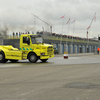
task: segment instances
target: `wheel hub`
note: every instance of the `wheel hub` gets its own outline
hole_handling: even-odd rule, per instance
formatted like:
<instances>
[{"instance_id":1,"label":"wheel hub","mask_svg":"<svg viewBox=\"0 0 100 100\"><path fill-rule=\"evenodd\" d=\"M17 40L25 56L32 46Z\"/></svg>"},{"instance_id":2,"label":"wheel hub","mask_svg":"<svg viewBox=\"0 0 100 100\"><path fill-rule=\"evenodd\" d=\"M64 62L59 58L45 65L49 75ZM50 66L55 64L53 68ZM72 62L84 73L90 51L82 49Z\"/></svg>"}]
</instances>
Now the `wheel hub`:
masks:
<instances>
[{"instance_id":1,"label":"wheel hub","mask_svg":"<svg viewBox=\"0 0 100 100\"><path fill-rule=\"evenodd\" d=\"M0 55L0 59L1 61L3 57L1 53Z\"/></svg>"},{"instance_id":2,"label":"wheel hub","mask_svg":"<svg viewBox=\"0 0 100 100\"><path fill-rule=\"evenodd\" d=\"M30 61L34 61L36 59L34 55L32 55L30 59L32 60Z\"/></svg>"}]
</instances>

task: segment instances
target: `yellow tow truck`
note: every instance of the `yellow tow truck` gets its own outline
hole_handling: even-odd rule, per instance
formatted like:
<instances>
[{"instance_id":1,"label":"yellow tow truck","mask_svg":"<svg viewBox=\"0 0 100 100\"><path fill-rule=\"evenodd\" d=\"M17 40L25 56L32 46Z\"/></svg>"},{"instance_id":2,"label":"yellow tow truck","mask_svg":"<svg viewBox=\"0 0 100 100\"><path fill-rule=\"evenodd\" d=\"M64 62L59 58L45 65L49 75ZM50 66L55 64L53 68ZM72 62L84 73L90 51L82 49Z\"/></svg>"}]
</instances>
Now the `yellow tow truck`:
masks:
<instances>
[{"instance_id":1,"label":"yellow tow truck","mask_svg":"<svg viewBox=\"0 0 100 100\"><path fill-rule=\"evenodd\" d=\"M53 45L43 43L43 37L41 35L27 34L22 34L20 37L20 49L16 48L15 48L11 45L0 45L0 63L5 63L9 60L12 62L17 62L19 60L23 60L27 59L32 63L34 63L38 61L39 59L43 62L45 62L50 58L54 57L54 52Z\"/></svg>"}]
</instances>

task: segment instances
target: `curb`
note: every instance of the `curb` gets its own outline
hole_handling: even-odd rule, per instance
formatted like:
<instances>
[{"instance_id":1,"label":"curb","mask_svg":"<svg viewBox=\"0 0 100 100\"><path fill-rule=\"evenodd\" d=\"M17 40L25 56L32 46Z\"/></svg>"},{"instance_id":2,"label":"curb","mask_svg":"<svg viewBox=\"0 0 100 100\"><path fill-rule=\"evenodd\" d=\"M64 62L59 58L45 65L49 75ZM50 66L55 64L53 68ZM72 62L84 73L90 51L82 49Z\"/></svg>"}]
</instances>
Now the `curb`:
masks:
<instances>
[{"instance_id":1,"label":"curb","mask_svg":"<svg viewBox=\"0 0 100 100\"><path fill-rule=\"evenodd\" d=\"M68 54L69 57L76 56L83 56L94 55L98 55L95 53L77 53L73 54ZM58 55L53 55L56 57L63 57L63 54L56 54Z\"/></svg>"}]
</instances>

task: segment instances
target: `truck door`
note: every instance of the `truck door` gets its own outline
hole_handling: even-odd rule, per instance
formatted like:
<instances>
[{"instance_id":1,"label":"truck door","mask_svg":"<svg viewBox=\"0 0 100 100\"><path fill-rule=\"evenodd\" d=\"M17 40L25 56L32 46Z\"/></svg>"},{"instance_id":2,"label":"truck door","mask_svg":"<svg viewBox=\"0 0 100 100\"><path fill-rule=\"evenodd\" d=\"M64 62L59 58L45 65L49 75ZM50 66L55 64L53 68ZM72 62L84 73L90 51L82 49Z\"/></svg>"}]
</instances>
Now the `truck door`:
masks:
<instances>
[{"instance_id":1,"label":"truck door","mask_svg":"<svg viewBox=\"0 0 100 100\"><path fill-rule=\"evenodd\" d=\"M21 47L22 51L28 51L30 47L30 38L26 36L24 37L23 38L22 49Z\"/></svg>"},{"instance_id":2,"label":"truck door","mask_svg":"<svg viewBox=\"0 0 100 100\"><path fill-rule=\"evenodd\" d=\"M23 51L22 57L23 56L22 58L25 59L27 59L27 53L29 52L30 48L30 38L26 36L24 36L22 40L22 47L19 49Z\"/></svg>"}]
</instances>

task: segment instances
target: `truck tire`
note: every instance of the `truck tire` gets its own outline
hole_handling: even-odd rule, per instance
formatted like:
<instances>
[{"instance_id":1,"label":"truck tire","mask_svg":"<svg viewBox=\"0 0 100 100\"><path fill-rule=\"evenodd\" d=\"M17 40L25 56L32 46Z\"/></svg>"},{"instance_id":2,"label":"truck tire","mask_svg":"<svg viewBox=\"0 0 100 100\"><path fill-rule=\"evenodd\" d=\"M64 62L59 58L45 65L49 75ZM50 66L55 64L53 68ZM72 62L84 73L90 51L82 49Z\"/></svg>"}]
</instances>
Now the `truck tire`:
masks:
<instances>
[{"instance_id":1,"label":"truck tire","mask_svg":"<svg viewBox=\"0 0 100 100\"><path fill-rule=\"evenodd\" d=\"M49 59L41 59L42 62L45 62Z\"/></svg>"},{"instance_id":2,"label":"truck tire","mask_svg":"<svg viewBox=\"0 0 100 100\"><path fill-rule=\"evenodd\" d=\"M9 60L5 59L5 56L3 52L0 52L0 63L5 63Z\"/></svg>"},{"instance_id":3,"label":"truck tire","mask_svg":"<svg viewBox=\"0 0 100 100\"><path fill-rule=\"evenodd\" d=\"M2 62L5 63L9 60L7 59L6 59Z\"/></svg>"},{"instance_id":4,"label":"truck tire","mask_svg":"<svg viewBox=\"0 0 100 100\"><path fill-rule=\"evenodd\" d=\"M32 63L33 63L37 62L38 58L36 54L32 53L30 54L29 55L28 60Z\"/></svg>"},{"instance_id":5,"label":"truck tire","mask_svg":"<svg viewBox=\"0 0 100 100\"><path fill-rule=\"evenodd\" d=\"M19 60L9 60L13 63L15 63Z\"/></svg>"}]
</instances>

